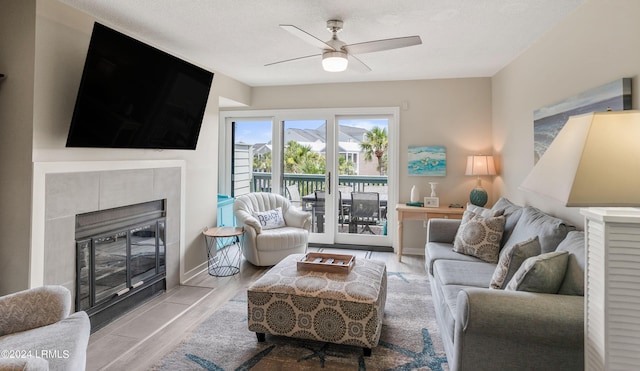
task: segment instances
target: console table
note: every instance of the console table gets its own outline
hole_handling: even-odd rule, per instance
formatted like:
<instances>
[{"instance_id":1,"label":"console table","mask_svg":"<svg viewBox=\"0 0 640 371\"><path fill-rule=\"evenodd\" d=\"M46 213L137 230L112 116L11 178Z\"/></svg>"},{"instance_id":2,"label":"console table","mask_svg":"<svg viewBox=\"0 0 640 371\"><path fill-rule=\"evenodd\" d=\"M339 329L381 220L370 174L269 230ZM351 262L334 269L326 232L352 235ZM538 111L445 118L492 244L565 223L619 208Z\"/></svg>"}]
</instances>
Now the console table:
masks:
<instances>
[{"instance_id":1,"label":"console table","mask_svg":"<svg viewBox=\"0 0 640 371\"><path fill-rule=\"evenodd\" d=\"M408 206L404 204L397 204L396 209L398 216L398 261L401 261L403 245L403 220L420 220L425 221L432 218L457 219L461 219L465 209L463 208L454 208L444 207L434 208L424 207Z\"/></svg>"}]
</instances>

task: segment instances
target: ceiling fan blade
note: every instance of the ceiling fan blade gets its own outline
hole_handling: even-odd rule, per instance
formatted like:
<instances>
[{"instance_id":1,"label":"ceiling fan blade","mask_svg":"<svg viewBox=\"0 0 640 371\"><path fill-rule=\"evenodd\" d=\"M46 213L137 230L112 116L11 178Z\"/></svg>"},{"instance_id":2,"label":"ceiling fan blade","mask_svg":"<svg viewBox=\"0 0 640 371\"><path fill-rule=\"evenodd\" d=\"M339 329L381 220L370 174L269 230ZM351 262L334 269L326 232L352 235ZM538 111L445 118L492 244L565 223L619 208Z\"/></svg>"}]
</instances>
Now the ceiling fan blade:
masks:
<instances>
[{"instance_id":1,"label":"ceiling fan blade","mask_svg":"<svg viewBox=\"0 0 640 371\"><path fill-rule=\"evenodd\" d=\"M314 36L299 28L293 25L281 24L280 27L284 29L299 38L316 47L321 49L325 49L336 50L334 47L328 44Z\"/></svg>"},{"instance_id":2,"label":"ceiling fan blade","mask_svg":"<svg viewBox=\"0 0 640 371\"><path fill-rule=\"evenodd\" d=\"M366 64L361 60L355 56L351 54L348 54L348 59L349 57L350 63L349 68L354 67L352 68L365 72L369 72L373 70Z\"/></svg>"},{"instance_id":3,"label":"ceiling fan blade","mask_svg":"<svg viewBox=\"0 0 640 371\"><path fill-rule=\"evenodd\" d=\"M385 39L372 41L353 44L343 46L343 49L349 53L358 54L368 53L393 49L406 47L423 44L419 36L407 36L409 37L404 37Z\"/></svg>"},{"instance_id":4,"label":"ceiling fan blade","mask_svg":"<svg viewBox=\"0 0 640 371\"><path fill-rule=\"evenodd\" d=\"M321 56L323 54L313 54L315 55L311 55L294 58L271 63L266 64L263 66L270 66L283 63L296 61L308 58L317 57Z\"/></svg>"}]
</instances>

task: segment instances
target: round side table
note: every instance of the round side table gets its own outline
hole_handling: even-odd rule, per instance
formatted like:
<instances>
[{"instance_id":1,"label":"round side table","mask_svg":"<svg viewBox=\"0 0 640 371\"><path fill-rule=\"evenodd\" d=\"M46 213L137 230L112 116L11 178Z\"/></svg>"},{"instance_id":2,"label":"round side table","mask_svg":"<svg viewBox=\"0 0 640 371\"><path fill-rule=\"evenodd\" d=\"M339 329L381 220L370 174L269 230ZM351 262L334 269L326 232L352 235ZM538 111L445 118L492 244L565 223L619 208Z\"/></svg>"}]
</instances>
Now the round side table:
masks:
<instances>
[{"instance_id":1,"label":"round side table","mask_svg":"<svg viewBox=\"0 0 640 371\"><path fill-rule=\"evenodd\" d=\"M234 227L212 227L203 231L207 251L208 265L208 273L213 276L222 277L234 275L240 272L240 266L242 254L242 245L244 232L244 228ZM225 247L225 241L231 238L235 239L238 242Z\"/></svg>"}]
</instances>

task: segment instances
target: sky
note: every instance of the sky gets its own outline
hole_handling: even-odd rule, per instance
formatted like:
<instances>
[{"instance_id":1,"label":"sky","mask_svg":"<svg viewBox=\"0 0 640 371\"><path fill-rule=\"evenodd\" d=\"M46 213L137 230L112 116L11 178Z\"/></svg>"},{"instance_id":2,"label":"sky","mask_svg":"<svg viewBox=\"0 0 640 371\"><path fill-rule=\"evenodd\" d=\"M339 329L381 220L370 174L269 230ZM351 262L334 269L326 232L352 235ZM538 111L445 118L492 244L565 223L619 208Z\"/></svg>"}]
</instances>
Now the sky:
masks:
<instances>
[{"instance_id":1,"label":"sky","mask_svg":"<svg viewBox=\"0 0 640 371\"><path fill-rule=\"evenodd\" d=\"M250 144L261 143L266 143L270 141L272 136L271 129L271 121L236 121L236 133L235 131L236 142L242 142ZM376 126L381 127L387 127L387 119L339 119L340 125L350 126L363 128L369 130ZM323 120L290 120L285 122L286 128L316 129L326 122Z\"/></svg>"}]
</instances>

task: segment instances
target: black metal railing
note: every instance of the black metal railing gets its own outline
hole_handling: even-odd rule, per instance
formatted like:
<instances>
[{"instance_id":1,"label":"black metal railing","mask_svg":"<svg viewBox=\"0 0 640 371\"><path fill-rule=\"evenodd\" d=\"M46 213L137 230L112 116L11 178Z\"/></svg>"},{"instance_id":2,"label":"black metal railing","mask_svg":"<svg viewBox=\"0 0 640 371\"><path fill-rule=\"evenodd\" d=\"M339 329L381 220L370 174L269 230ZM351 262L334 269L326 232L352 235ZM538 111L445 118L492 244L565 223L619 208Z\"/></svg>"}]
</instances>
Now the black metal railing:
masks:
<instances>
[{"instance_id":1,"label":"black metal railing","mask_svg":"<svg viewBox=\"0 0 640 371\"><path fill-rule=\"evenodd\" d=\"M386 187L388 183L388 176L354 175L340 175L338 181L338 186L342 189L354 192L361 192L370 190L374 188ZM302 174L284 173L284 187L294 184L298 184L298 190L301 195L311 194L316 190L325 190L325 174ZM271 173L261 172L254 172L252 175L252 192L272 192Z\"/></svg>"}]
</instances>

